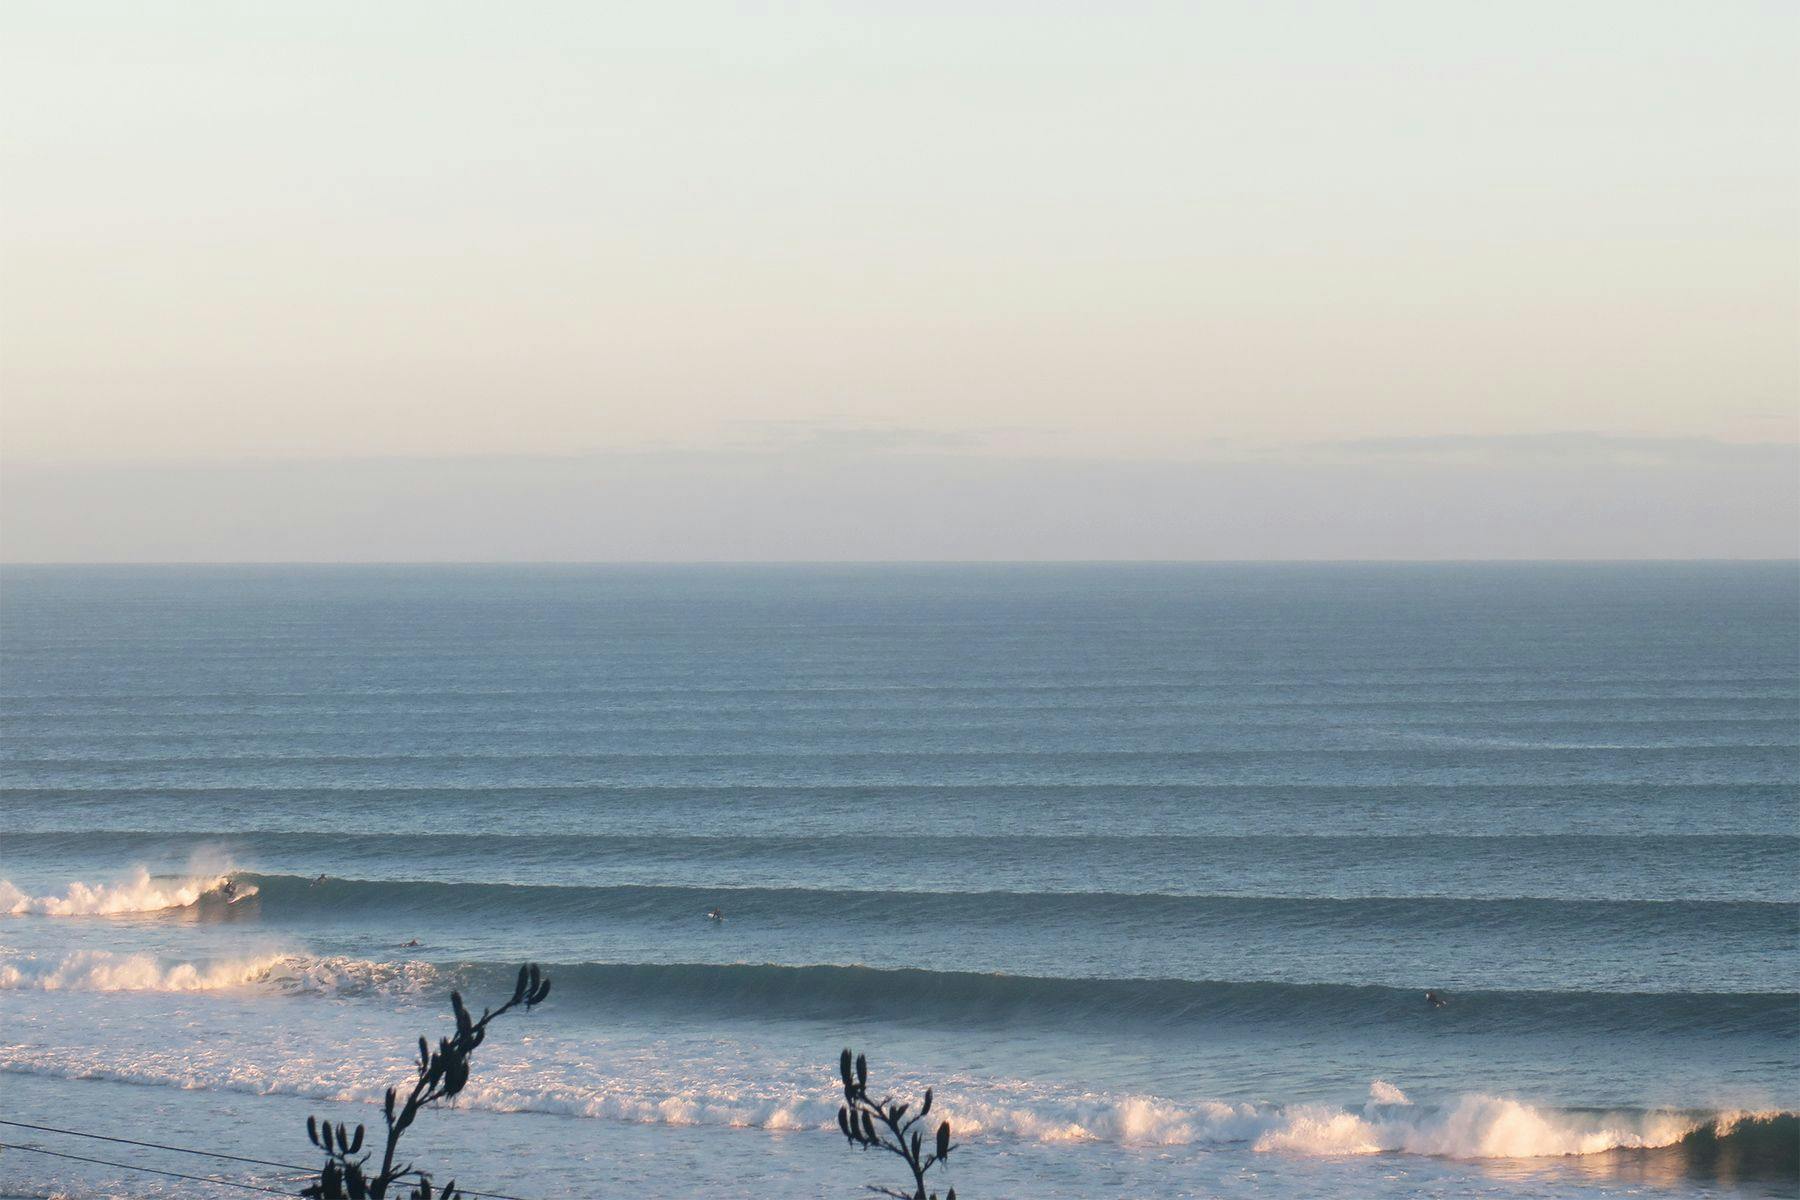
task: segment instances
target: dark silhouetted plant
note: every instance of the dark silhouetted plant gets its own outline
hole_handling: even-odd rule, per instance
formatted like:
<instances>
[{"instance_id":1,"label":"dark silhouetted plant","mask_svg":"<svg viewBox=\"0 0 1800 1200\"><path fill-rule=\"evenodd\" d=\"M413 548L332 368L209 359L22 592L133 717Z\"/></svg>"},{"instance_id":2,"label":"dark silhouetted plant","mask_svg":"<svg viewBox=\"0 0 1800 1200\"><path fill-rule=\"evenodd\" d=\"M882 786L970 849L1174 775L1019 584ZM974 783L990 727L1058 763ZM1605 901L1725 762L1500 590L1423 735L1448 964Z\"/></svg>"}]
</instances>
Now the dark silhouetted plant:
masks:
<instances>
[{"instance_id":1,"label":"dark silhouetted plant","mask_svg":"<svg viewBox=\"0 0 1800 1200\"><path fill-rule=\"evenodd\" d=\"M840 1056L840 1068L845 1100L838 1113L839 1128L851 1144L865 1149L880 1148L901 1157L913 1175L914 1189L911 1193L885 1187L871 1186L871 1190L902 1200L938 1200L934 1192L928 1197L925 1178L928 1171L945 1161L953 1148L949 1121L940 1121L931 1147L924 1144L922 1131L914 1128L931 1113L933 1091L927 1087L917 1111L908 1117L911 1104L894 1103L889 1096L877 1101L869 1099L867 1088L867 1058L846 1048ZM944 1200L955 1200L956 1193L951 1187Z\"/></svg>"},{"instance_id":2,"label":"dark silhouetted plant","mask_svg":"<svg viewBox=\"0 0 1800 1200\"><path fill-rule=\"evenodd\" d=\"M327 1160L318 1180L300 1193L318 1200L384 1200L396 1184L410 1187L409 1200L459 1200L454 1180L435 1192L428 1172L397 1160L398 1142L423 1107L458 1096L468 1081L471 1054L484 1040L489 1022L516 1007L532 1008L545 1000L550 990L550 981L535 964L521 967L513 994L506 1003L476 1019L471 1016L458 992L450 996L457 1029L433 1050L424 1036L419 1039L419 1059L414 1082L403 1102L396 1088L387 1089L384 1106L386 1137L380 1168L373 1174L368 1173L369 1153L364 1153L365 1127L359 1123L351 1133L344 1124L307 1118L307 1133L313 1144L325 1152Z\"/></svg>"}]
</instances>

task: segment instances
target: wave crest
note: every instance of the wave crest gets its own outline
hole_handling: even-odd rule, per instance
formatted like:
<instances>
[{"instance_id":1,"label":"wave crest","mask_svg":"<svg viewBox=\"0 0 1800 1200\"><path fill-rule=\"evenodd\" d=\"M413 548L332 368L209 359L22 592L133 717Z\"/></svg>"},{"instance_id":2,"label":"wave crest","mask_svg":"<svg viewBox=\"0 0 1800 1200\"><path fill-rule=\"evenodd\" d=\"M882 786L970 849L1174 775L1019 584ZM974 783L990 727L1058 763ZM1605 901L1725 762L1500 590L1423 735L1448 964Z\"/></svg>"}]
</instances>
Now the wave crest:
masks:
<instances>
[{"instance_id":1,"label":"wave crest","mask_svg":"<svg viewBox=\"0 0 1800 1200\"><path fill-rule=\"evenodd\" d=\"M223 884L228 876L222 873L199 874L172 880L154 878L145 867L139 866L123 880L112 883L90 884L80 880L71 882L63 895L31 896L8 880L0 879L0 914L61 916L110 915L150 912L191 906ZM246 888L246 894L254 894L254 888Z\"/></svg>"},{"instance_id":2,"label":"wave crest","mask_svg":"<svg viewBox=\"0 0 1800 1200\"><path fill-rule=\"evenodd\" d=\"M1318 1106L1295 1106L1254 1139L1254 1149L1329 1155L1356 1155L1395 1152L1464 1159L1523 1159L1595 1154L1611 1150L1659 1148L1676 1144L1705 1123L1692 1116L1664 1112L1586 1113L1537 1107L1510 1098L1476 1093L1463 1095L1447 1106L1432 1108L1414 1106L1401 1090L1379 1079L1371 1085L1371 1098L1360 1113Z\"/></svg>"},{"instance_id":3,"label":"wave crest","mask_svg":"<svg viewBox=\"0 0 1800 1200\"><path fill-rule=\"evenodd\" d=\"M747 1013L813 1020L875 1019L1016 1028L1098 1021L1144 1027L1206 1024L1326 1028L1409 1027L1428 1021L1464 1033L1588 1030L1607 1033L1646 1027L1782 1035L1792 1028L1794 993L1712 993L1458 992L1456 1004L1439 1014L1425 1006L1415 990L1363 985L1127 978L1063 978L850 965L815 965L587 962L551 964L563 1003L732 1017ZM513 968L503 964L464 963L457 970L470 987L509 987Z\"/></svg>"}]
</instances>

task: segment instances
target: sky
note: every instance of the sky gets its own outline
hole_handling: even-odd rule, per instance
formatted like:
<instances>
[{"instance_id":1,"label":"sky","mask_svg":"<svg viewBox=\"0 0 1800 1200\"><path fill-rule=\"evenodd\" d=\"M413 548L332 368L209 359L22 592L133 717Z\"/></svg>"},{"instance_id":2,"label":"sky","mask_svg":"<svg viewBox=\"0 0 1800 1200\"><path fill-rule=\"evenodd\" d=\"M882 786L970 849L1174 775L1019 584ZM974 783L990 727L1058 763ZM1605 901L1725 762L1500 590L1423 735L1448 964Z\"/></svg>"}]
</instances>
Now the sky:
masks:
<instances>
[{"instance_id":1,"label":"sky","mask_svg":"<svg viewBox=\"0 0 1800 1200\"><path fill-rule=\"evenodd\" d=\"M1800 549L1800 7L1780 2L960 3L167 3L6 0L0 32L0 561L265 561L1793 557Z\"/></svg>"}]
</instances>

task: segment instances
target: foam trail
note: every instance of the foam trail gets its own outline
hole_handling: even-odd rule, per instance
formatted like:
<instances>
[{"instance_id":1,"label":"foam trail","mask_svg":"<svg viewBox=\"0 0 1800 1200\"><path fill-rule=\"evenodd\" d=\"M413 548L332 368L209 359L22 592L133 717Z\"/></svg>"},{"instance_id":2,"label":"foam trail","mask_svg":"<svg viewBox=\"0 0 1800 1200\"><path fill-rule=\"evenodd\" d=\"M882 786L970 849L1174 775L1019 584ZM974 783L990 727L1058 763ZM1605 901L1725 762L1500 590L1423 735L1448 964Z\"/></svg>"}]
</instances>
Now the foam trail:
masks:
<instances>
[{"instance_id":1,"label":"foam trail","mask_svg":"<svg viewBox=\"0 0 1800 1200\"><path fill-rule=\"evenodd\" d=\"M221 873L196 875L176 880L158 881L145 868L139 865L124 881L94 885L81 881L71 882L63 896L31 896L7 880L0 879L0 914L61 916L108 915L149 912L189 906L223 883L226 877Z\"/></svg>"},{"instance_id":2,"label":"foam trail","mask_svg":"<svg viewBox=\"0 0 1800 1200\"><path fill-rule=\"evenodd\" d=\"M183 962L166 964L148 953L121 954L104 951L77 951L53 962L26 959L0 963L0 990L111 992L202 992L264 985L281 993L344 996L368 994L410 994L438 984L437 969L420 962L383 963L340 957L319 958L285 953L270 953L205 963Z\"/></svg>"},{"instance_id":3,"label":"foam trail","mask_svg":"<svg viewBox=\"0 0 1800 1200\"><path fill-rule=\"evenodd\" d=\"M185 962L165 966L150 954L118 954L102 951L80 951L48 964L31 961L0 964L0 990L197 992L241 987L267 978L282 956L227 960L209 964Z\"/></svg>"},{"instance_id":4,"label":"foam trail","mask_svg":"<svg viewBox=\"0 0 1800 1200\"><path fill-rule=\"evenodd\" d=\"M1361 1156L1387 1152L1457 1159L1535 1159L1670 1147L1698 1135L1730 1137L1747 1123L1793 1120L1780 1114L1688 1113L1637 1110L1605 1113L1534 1107L1509 1098L1468 1093L1440 1105L1414 1105L1394 1086L1378 1080L1361 1110L1318 1104L1289 1105L1215 1101L1180 1102L1154 1096L1058 1092L1018 1080L944 1087L939 1111L965 1136L1040 1143L1106 1143L1150 1147L1246 1145L1251 1151L1309 1157ZM482 1111L541 1113L640 1124L835 1131L836 1097L826 1083L816 1088L789 1082L653 1079L640 1072L562 1074L553 1065L489 1064L486 1081L471 1081L458 1103ZM399 1062L389 1072L346 1076L339 1065L316 1062L302 1051L255 1063L236 1052L144 1052L128 1060L92 1047L0 1046L0 1071L199 1089L287 1095L377 1105Z\"/></svg>"}]
</instances>

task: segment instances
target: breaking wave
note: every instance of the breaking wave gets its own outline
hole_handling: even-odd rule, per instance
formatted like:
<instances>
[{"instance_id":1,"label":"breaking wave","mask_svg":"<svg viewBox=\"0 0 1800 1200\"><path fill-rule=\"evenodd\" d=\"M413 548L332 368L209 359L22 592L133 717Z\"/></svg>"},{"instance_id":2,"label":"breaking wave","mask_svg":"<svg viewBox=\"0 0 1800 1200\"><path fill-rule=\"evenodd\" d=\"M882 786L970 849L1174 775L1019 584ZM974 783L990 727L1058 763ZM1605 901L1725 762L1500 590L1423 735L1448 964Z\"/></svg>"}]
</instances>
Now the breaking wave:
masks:
<instances>
[{"instance_id":1,"label":"breaking wave","mask_svg":"<svg viewBox=\"0 0 1800 1200\"><path fill-rule=\"evenodd\" d=\"M7 880L0 879L0 914L60 916L111 915L142 913L192 906L211 894L227 880L225 873L213 872L172 879L155 877L140 865L120 882L93 884L73 880L62 895L32 896ZM247 884L243 894L254 894L255 888Z\"/></svg>"},{"instance_id":2,"label":"breaking wave","mask_svg":"<svg viewBox=\"0 0 1800 1200\"><path fill-rule=\"evenodd\" d=\"M341 957L321 957L274 953L198 962L162 960L152 954L78 950L53 961L28 958L0 962L0 990L107 992L189 992L218 991L263 985L285 993L348 996L368 994L411 994L438 985L441 973L422 962L377 962Z\"/></svg>"},{"instance_id":3,"label":"breaking wave","mask_svg":"<svg viewBox=\"0 0 1800 1200\"><path fill-rule=\"evenodd\" d=\"M1738 1168L1780 1169L1794 1158L1789 1148L1800 1128L1795 1114L1627 1109L1603 1112L1536 1106L1506 1097L1469 1092L1439 1104L1412 1103L1399 1088L1378 1079L1361 1106L1170 1100L1156 1096L1061 1092L1028 1082L963 1078L941 1086L938 1109L964 1137L1043 1143L1105 1143L1150 1147L1243 1147L1255 1152L1313 1157L1393 1153L1461 1159L1541 1159L1669 1150L1734 1155ZM568 1075L566 1068L493 1064L459 1096L459 1105L490 1112L535 1113L641 1124L835 1132L836 1097L828 1069L806 1084L745 1080L680 1080L625 1069ZM0 1071L182 1088L286 1095L376 1105L391 1080L376 1072L346 1080L336 1068L322 1076L316 1064L283 1056L253 1064L234 1053L207 1060L186 1052L153 1053L125 1063L97 1048L0 1047Z\"/></svg>"},{"instance_id":4,"label":"breaking wave","mask_svg":"<svg viewBox=\"0 0 1800 1200\"><path fill-rule=\"evenodd\" d=\"M53 962L28 961L0 963L0 989L13 990L118 992L123 991L192 992L242 987L265 979L281 956L233 959L207 963L182 962L166 963L149 954L120 954L103 951L77 951Z\"/></svg>"},{"instance_id":5,"label":"breaking wave","mask_svg":"<svg viewBox=\"0 0 1800 1200\"><path fill-rule=\"evenodd\" d=\"M1103 891L1130 894L1376 897L1386 884L1405 880L1405 895L1494 900L1511 898L1644 900L1677 895L1687 899L1792 900L1791 877L1800 871L1800 837L1785 834L1660 836L1642 834L1460 837L1381 834L1222 835L1035 832L993 834L768 833L752 825L741 832L668 834L491 832L394 834L356 830L207 830L99 829L10 832L8 848L38 861L180 861L197 844L230 848L241 861L282 865L289 876L390 877L399 863L412 879L556 884L661 884L775 888L801 881L857 880L864 888L948 892L1012 889L1054 893ZM1601 886L1591 874L1594 862L1617 862L1626 872ZM1354 870L1380 862L1381 871Z\"/></svg>"}]
</instances>

